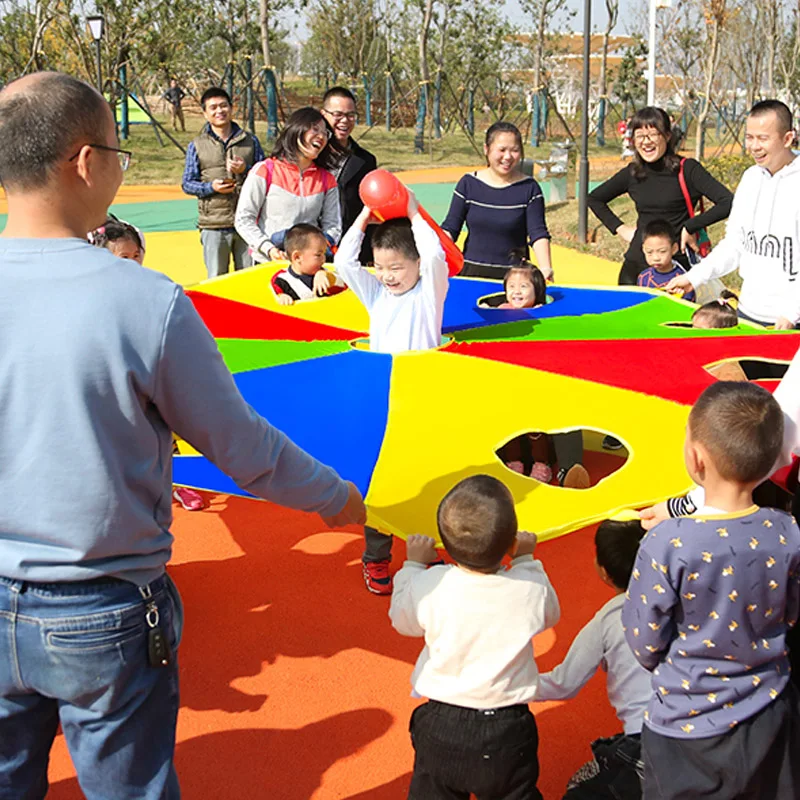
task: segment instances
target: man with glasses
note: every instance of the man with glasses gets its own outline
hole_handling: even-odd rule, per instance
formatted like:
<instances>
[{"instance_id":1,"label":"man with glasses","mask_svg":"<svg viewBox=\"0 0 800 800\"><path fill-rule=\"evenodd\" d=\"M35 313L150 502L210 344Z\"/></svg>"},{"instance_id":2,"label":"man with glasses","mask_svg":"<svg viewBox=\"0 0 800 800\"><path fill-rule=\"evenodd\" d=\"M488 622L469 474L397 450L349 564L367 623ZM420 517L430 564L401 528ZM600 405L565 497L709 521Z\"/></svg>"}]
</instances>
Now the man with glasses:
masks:
<instances>
[{"instance_id":1,"label":"man with glasses","mask_svg":"<svg viewBox=\"0 0 800 800\"><path fill-rule=\"evenodd\" d=\"M333 130L337 143L346 154L336 174L339 191L343 234L349 229L364 207L358 192L362 178L371 171L377 169L377 162L375 156L357 143L351 135L356 123L356 104L354 95L346 87L336 86L326 91L322 103L322 113ZM361 262L368 263L372 258L369 236L366 236L361 251Z\"/></svg>"},{"instance_id":2,"label":"man with glasses","mask_svg":"<svg viewBox=\"0 0 800 800\"><path fill-rule=\"evenodd\" d=\"M103 224L120 183L127 154L118 152L114 117L108 104L94 88L65 74L38 73L16 80L0 93L0 178L8 199L8 222L0 238L0 376L0 493L0 771L0 798L43 798L47 793L48 756L60 723L84 796L89 800L177 800L180 791L173 763L178 705L177 653L182 621L180 598L165 569L171 554L171 430L191 442L250 493L299 509L320 513L329 525L365 522L364 504L357 489L288 440L246 404L221 358L214 340L182 289L164 276L87 243L85 234Z\"/></svg>"},{"instance_id":3,"label":"man with glasses","mask_svg":"<svg viewBox=\"0 0 800 800\"><path fill-rule=\"evenodd\" d=\"M228 273L231 257L236 271L251 265L247 244L235 230L234 223L237 204L244 181L250 168L265 157L259 141L255 136L241 129L232 119L232 102L226 91L218 87L211 87L201 96L201 106L207 123L200 134L188 146L182 183L183 192L198 197L199 213L198 226L200 230L205 264L209 278Z\"/></svg>"}]
</instances>

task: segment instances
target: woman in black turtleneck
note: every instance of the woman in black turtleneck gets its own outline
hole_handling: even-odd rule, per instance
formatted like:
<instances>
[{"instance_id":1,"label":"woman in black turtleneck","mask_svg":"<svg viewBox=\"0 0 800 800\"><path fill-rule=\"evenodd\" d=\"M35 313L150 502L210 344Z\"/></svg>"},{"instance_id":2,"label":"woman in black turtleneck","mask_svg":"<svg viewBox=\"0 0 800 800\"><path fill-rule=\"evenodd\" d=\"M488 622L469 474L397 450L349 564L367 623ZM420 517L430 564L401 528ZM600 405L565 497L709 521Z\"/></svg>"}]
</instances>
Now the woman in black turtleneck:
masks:
<instances>
[{"instance_id":1,"label":"woman in black turtleneck","mask_svg":"<svg viewBox=\"0 0 800 800\"><path fill-rule=\"evenodd\" d=\"M700 163L693 159L685 159L684 174L691 201L696 206L702 196L715 204L703 213L690 218L679 182L680 157L674 152L669 115L660 108L646 107L636 113L631 122L632 139L635 155L631 163L589 194L589 207L606 227L629 244L619 276L619 285L635 285L640 272L648 267L642 251L641 232L651 220L660 219L670 222L680 237L680 252L676 258L688 269L689 265L685 254L688 247L697 251L696 232L729 216L733 197L732 193L708 173ZM609 207L609 201L627 193L634 202L638 216L636 226L626 225Z\"/></svg>"}]
</instances>

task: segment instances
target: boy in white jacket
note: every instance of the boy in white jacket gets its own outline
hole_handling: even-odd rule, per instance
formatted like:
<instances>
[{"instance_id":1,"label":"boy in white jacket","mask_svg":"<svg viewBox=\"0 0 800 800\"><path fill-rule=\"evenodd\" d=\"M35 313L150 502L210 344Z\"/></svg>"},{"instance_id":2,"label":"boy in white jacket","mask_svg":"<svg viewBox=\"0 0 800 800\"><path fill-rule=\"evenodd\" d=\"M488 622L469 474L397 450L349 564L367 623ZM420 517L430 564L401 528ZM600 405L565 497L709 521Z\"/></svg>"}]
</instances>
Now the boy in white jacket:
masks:
<instances>
[{"instance_id":1,"label":"boy in white jacket","mask_svg":"<svg viewBox=\"0 0 800 800\"><path fill-rule=\"evenodd\" d=\"M502 482L485 474L462 479L443 499L436 515L442 542L456 564L426 567L438 558L432 538L409 536L406 561L397 576L389 613L394 628L404 636L424 637L425 644L411 676L415 696L429 698L413 712L409 730L416 755L408 800L467 797L472 793L481 798L519 798L543 800L537 786L539 770L537 725L527 704L536 697L539 679L531 638L559 621L559 602L541 563L532 557L536 544L535 535L518 531L513 498ZM502 560L507 553L513 557L510 569L503 569Z\"/></svg>"},{"instance_id":2,"label":"boy in white jacket","mask_svg":"<svg viewBox=\"0 0 800 800\"><path fill-rule=\"evenodd\" d=\"M675 278L667 285L667 291L690 290L732 272L738 267L743 281L738 314L745 319L787 330L793 328L800 320L800 216L800 160L796 160L792 150L794 135L791 112L785 104L776 100L766 100L753 105L746 123L746 145L756 163L745 172L736 190L724 238L703 261L686 274Z\"/></svg>"}]
</instances>

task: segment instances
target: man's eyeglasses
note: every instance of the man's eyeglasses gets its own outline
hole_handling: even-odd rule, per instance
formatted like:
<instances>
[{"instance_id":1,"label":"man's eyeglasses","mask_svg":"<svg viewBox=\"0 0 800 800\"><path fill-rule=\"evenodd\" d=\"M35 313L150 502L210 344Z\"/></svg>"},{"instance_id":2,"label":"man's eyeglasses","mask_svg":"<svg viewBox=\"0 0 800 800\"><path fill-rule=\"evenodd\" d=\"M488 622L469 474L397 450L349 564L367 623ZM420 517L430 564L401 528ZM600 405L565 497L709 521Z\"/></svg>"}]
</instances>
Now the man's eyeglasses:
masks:
<instances>
[{"instance_id":1,"label":"man's eyeglasses","mask_svg":"<svg viewBox=\"0 0 800 800\"><path fill-rule=\"evenodd\" d=\"M86 146L98 149L117 153L119 160L120 166L123 172L127 170L130 164L132 153L131 151L124 150L99 144L90 143L86 145L82 145L81 149ZM72 161L80 155L80 150L67 160Z\"/></svg>"},{"instance_id":2,"label":"man's eyeglasses","mask_svg":"<svg viewBox=\"0 0 800 800\"><path fill-rule=\"evenodd\" d=\"M324 109L325 113L328 114L337 122L344 118L350 121L355 121L357 116L356 112L350 112L332 111Z\"/></svg>"}]
</instances>

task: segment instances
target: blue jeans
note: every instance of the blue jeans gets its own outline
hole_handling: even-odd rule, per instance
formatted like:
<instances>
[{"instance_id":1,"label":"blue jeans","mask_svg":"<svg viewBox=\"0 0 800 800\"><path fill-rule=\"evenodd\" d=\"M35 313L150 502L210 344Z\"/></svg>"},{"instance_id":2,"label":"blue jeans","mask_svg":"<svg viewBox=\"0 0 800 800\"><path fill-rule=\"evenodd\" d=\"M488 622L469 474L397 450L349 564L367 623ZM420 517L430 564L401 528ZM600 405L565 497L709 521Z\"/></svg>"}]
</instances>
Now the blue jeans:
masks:
<instances>
[{"instance_id":1,"label":"blue jeans","mask_svg":"<svg viewBox=\"0 0 800 800\"><path fill-rule=\"evenodd\" d=\"M251 261L247 244L241 236L232 229L201 229L201 241L208 278L224 275L228 273L231 259L232 257L234 270L240 270L251 266Z\"/></svg>"},{"instance_id":2,"label":"blue jeans","mask_svg":"<svg viewBox=\"0 0 800 800\"><path fill-rule=\"evenodd\" d=\"M109 578L77 583L34 584L0 577L0 800L37 800L46 796L48 756L60 722L86 800L176 800L181 796L173 761L179 697L177 659L168 667L151 667L148 662L148 630L145 604L135 584ZM159 612L159 623L176 656L184 617L177 589L166 574L149 585Z\"/></svg>"}]
</instances>

